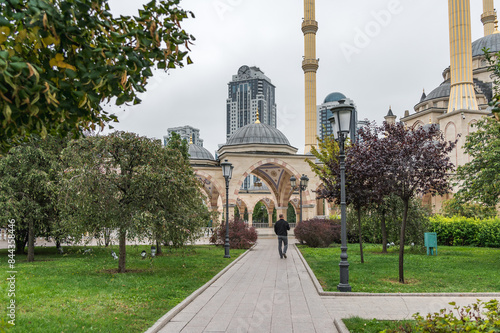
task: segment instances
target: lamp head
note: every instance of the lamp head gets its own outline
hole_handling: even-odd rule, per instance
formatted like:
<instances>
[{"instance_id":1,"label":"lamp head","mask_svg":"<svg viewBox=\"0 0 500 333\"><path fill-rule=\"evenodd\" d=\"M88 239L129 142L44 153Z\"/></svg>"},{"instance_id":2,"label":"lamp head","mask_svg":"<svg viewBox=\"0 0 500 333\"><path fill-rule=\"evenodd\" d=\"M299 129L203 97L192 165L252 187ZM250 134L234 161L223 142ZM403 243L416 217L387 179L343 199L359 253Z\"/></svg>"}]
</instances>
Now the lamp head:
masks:
<instances>
[{"instance_id":1,"label":"lamp head","mask_svg":"<svg viewBox=\"0 0 500 333\"><path fill-rule=\"evenodd\" d=\"M290 179L290 183L292 188L295 188L296 186L296 178L292 175Z\"/></svg>"},{"instance_id":2,"label":"lamp head","mask_svg":"<svg viewBox=\"0 0 500 333\"><path fill-rule=\"evenodd\" d=\"M300 179L300 186L303 188L301 189L306 189L308 184L309 178L305 175L303 174Z\"/></svg>"},{"instance_id":3,"label":"lamp head","mask_svg":"<svg viewBox=\"0 0 500 333\"><path fill-rule=\"evenodd\" d=\"M232 175L232 173L233 167L231 163L229 163L227 159L225 161L221 163L222 170L224 178L231 179Z\"/></svg>"},{"instance_id":4,"label":"lamp head","mask_svg":"<svg viewBox=\"0 0 500 333\"><path fill-rule=\"evenodd\" d=\"M331 110L333 115L328 120L330 121L335 139L338 139L341 133L345 134L345 137L349 135L351 125L352 113L354 109L354 106L348 104L344 104L345 101L341 100L338 105L333 106Z\"/></svg>"}]
</instances>

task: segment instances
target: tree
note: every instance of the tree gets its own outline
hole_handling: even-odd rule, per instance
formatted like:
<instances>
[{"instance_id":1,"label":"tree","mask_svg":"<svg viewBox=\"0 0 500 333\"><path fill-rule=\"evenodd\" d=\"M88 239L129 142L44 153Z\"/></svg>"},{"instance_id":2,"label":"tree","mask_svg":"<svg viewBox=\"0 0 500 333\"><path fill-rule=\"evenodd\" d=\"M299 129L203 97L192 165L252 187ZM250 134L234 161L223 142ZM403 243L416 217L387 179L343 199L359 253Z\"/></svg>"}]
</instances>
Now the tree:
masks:
<instances>
[{"instance_id":1,"label":"tree","mask_svg":"<svg viewBox=\"0 0 500 333\"><path fill-rule=\"evenodd\" d=\"M466 139L464 147L466 153L470 155L471 161L457 168L457 177L460 188L455 197L460 203L478 203L491 207L495 207L500 201L500 123L491 118L485 118L477 122L477 131L469 134Z\"/></svg>"},{"instance_id":2,"label":"tree","mask_svg":"<svg viewBox=\"0 0 500 333\"><path fill-rule=\"evenodd\" d=\"M118 272L125 273L126 257L126 238L150 237L153 241L164 238L167 233L187 234L196 235L198 230L190 228L194 221L201 226L200 220L208 217L208 209L204 206L199 184L190 168L187 168L180 152L162 147L159 141L124 132L117 132L103 137L89 137L72 142L63 152L63 158L67 164L60 201L68 230L78 241L86 231L93 235L101 232L104 227L117 230L119 237L119 252Z\"/></svg>"},{"instance_id":3,"label":"tree","mask_svg":"<svg viewBox=\"0 0 500 333\"><path fill-rule=\"evenodd\" d=\"M160 69L180 67L192 61L187 56L189 44L195 39L181 28L181 22L192 13L179 8L179 0L150 1L133 17L124 16L112 17L107 0L39 0L35 1L21 0L1 0L0 6L0 117L2 128L0 135L0 150L5 151L31 134L39 134L43 139L48 134L72 133L76 136L84 129L93 129L96 125L102 127L110 121L117 121L116 117L103 110L101 102L113 99L118 106L127 103L140 103L137 93L144 92L153 67Z\"/></svg>"},{"instance_id":4,"label":"tree","mask_svg":"<svg viewBox=\"0 0 500 333\"><path fill-rule=\"evenodd\" d=\"M449 179L450 173L454 168L448 155L455 146L457 142L446 142L442 133L436 125L424 126L417 128L407 128L401 123L393 125L385 122L379 130L386 135L380 138L374 136L372 144L372 153L381 156L383 160L385 177L390 180L390 192L402 199L403 203L403 214L400 233L399 250L399 282L404 284L404 247L409 203L412 198L429 193L433 195L444 195L450 191Z\"/></svg>"},{"instance_id":5,"label":"tree","mask_svg":"<svg viewBox=\"0 0 500 333\"><path fill-rule=\"evenodd\" d=\"M319 163L306 158L306 162L310 165L311 169L318 177L324 181L329 183L333 178L331 173L331 169L327 166L330 164L339 163L338 159L339 157L339 148L338 144L334 139L333 135L327 136L323 139L317 137L318 145L318 149L312 145L311 150L312 156L315 156Z\"/></svg>"},{"instance_id":6,"label":"tree","mask_svg":"<svg viewBox=\"0 0 500 333\"><path fill-rule=\"evenodd\" d=\"M45 141L33 137L29 143L20 145L10 150L0 161L0 214L6 219L14 219L16 223L15 237L17 253L23 253L27 242L28 246L28 262L34 261L34 243L37 236L48 235L56 229L55 224L58 218L58 212L54 201L58 186L57 171L59 167L58 153L62 148L62 142L53 138Z\"/></svg>"},{"instance_id":7,"label":"tree","mask_svg":"<svg viewBox=\"0 0 500 333\"><path fill-rule=\"evenodd\" d=\"M347 205L351 205L357 212L358 224L358 236L360 248L361 262L364 263L362 227L361 220L362 210L374 202L380 202L385 193L380 184L384 179L381 174L383 169L382 162L378 155L372 153L371 141L369 139L377 136L373 126L360 129L359 134L363 140L359 140L357 143L346 146L346 173L346 201ZM322 168L318 167L314 170L321 179L324 185L324 189L320 193L320 197L326 198L330 201L335 200L340 203L341 182L340 181L340 165L338 157L331 155L338 151L336 143L332 143L332 138L328 138L320 144L322 151L316 155L326 162ZM330 143L324 142L330 139Z\"/></svg>"},{"instance_id":8,"label":"tree","mask_svg":"<svg viewBox=\"0 0 500 333\"><path fill-rule=\"evenodd\" d=\"M485 48L484 47L483 51L487 60L489 64L489 68L488 69L491 73L491 75L494 79L493 85L494 89L492 99L489 103L490 106L492 106L492 112L495 116L496 120L500 122L500 92L499 88L500 82L500 52L494 53L489 52L489 49Z\"/></svg>"},{"instance_id":9,"label":"tree","mask_svg":"<svg viewBox=\"0 0 500 333\"><path fill-rule=\"evenodd\" d=\"M178 150L181 154L184 159L188 161L190 156L189 155L188 150L189 152L189 145L185 139L182 139L180 135L175 132L172 132L170 138L168 139L166 147L174 150Z\"/></svg>"},{"instance_id":10,"label":"tree","mask_svg":"<svg viewBox=\"0 0 500 333\"><path fill-rule=\"evenodd\" d=\"M268 210L265 204L261 201L259 201L254 207L253 213L252 217L253 223L267 223L268 221Z\"/></svg>"}]
</instances>

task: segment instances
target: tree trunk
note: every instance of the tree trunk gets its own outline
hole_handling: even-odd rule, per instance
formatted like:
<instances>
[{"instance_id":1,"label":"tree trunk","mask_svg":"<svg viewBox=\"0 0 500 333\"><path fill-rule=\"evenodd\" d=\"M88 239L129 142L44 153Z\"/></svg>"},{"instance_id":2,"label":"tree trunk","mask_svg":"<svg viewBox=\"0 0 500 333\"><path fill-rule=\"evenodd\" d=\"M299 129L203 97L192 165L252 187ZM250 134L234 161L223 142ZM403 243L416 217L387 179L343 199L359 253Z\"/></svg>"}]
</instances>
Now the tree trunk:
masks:
<instances>
[{"instance_id":1,"label":"tree trunk","mask_svg":"<svg viewBox=\"0 0 500 333\"><path fill-rule=\"evenodd\" d=\"M162 253L161 242L157 240L156 243L156 253L157 255L161 255Z\"/></svg>"},{"instance_id":2,"label":"tree trunk","mask_svg":"<svg viewBox=\"0 0 500 333\"><path fill-rule=\"evenodd\" d=\"M357 211L358 219L359 237L360 251L361 263L364 263L363 246L362 232L361 219L361 208L358 208Z\"/></svg>"},{"instance_id":3,"label":"tree trunk","mask_svg":"<svg viewBox=\"0 0 500 333\"><path fill-rule=\"evenodd\" d=\"M111 229L109 228L104 228L103 234L104 236L105 247L108 247L110 245L111 241Z\"/></svg>"},{"instance_id":4,"label":"tree trunk","mask_svg":"<svg viewBox=\"0 0 500 333\"><path fill-rule=\"evenodd\" d=\"M30 233L24 232L19 232L15 235L16 253L21 255L24 254L24 250L28 240L28 234Z\"/></svg>"},{"instance_id":5,"label":"tree trunk","mask_svg":"<svg viewBox=\"0 0 500 333\"><path fill-rule=\"evenodd\" d=\"M405 232L407 220L408 209L409 203L409 199L403 199L404 207L402 223L401 228L400 238L399 259L399 282L404 284L405 283L404 278L404 254L405 236Z\"/></svg>"},{"instance_id":6,"label":"tree trunk","mask_svg":"<svg viewBox=\"0 0 500 333\"><path fill-rule=\"evenodd\" d=\"M383 253L387 253L387 239L386 220L386 210L384 209L382 210L381 221L381 229L382 237Z\"/></svg>"},{"instance_id":7,"label":"tree trunk","mask_svg":"<svg viewBox=\"0 0 500 333\"><path fill-rule=\"evenodd\" d=\"M118 273L125 273L126 271L125 266L126 268L126 230L119 229L119 258L118 269Z\"/></svg>"},{"instance_id":8,"label":"tree trunk","mask_svg":"<svg viewBox=\"0 0 500 333\"><path fill-rule=\"evenodd\" d=\"M28 223L28 250L27 261L29 262L33 262L34 260L34 233L35 235L34 228L34 223L32 219L30 219Z\"/></svg>"}]
</instances>

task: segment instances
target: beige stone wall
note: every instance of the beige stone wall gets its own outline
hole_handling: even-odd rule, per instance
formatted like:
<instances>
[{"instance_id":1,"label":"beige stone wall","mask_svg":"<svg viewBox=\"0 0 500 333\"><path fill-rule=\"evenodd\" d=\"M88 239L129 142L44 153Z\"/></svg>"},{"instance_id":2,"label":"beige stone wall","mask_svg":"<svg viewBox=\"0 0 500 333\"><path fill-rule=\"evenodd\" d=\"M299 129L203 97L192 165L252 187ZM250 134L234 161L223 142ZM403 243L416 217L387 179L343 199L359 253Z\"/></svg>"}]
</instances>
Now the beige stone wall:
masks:
<instances>
[{"instance_id":1,"label":"beige stone wall","mask_svg":"<svg viewBox=\"0 0 500 333\"><path fill-rule=\"evenodd\" d=\"M251 215L256 204L260 201L264 203L268 209L268 216L272 216L273 209L276 208L278 214L286 215L289 201L295 207L298 218L300 208L298 191L292 191L290 181L292 174L298 179L304 174L308 176L309 180L308 188L302 192L303 210L303 221L323 214L318 214L316 191L321 187L321 183L304 159L313 157L308 155L280 155L263 153L259 154L254 153L226 152L219 159L228 161L234 166L232 178L229 183L229 192L230 218L234 218L234 207L238 206L241 213L247 208L249 216L249 223L251 223ZM205 166L201 165L193 165L196 175L204 184L205 191L214 211L220 212L225 211L226 197L226 185L220 166L216 165ZM240 189L247 175L257 175L270 190L270 192L247 192ZM327 206L325 210L327 216L330 210ZM270 220L270 225L274 222Z\"/></svg>"}]
</instances>

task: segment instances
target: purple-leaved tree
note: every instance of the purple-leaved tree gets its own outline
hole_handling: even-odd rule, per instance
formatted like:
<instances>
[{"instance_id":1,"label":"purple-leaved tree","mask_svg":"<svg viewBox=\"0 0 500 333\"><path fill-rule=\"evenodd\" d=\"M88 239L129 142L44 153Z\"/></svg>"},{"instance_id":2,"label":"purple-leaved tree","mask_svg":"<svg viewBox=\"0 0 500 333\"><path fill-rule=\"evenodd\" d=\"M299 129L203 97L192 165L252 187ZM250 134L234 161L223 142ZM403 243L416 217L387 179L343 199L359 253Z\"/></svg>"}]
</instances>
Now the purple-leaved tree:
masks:
<instances>
[{"instance_id":1,"label":"purple-leaved tree","mask_svg":"<svg viewBox=\"0 0 500 333\"><path fill-rule=\"evenodd\" d=\"M449 192L451 188L449 183L450 171L454 170L454 165L450 162L449 154L455 146L456 142L445 141L442 133L436 125L429 125L416 128L407 128L401 123L393 125L385 122L379 129L384 133L384 137L373 137L371 142L372 152L381 158L384 166L384 176L387 180L388 190L402 199L404 207L400 235L399 264L399 282L404 284L404 271L403 266L405 235L409 202L412 198L429 193L433 195L443 195Z\"/></svg>"}]
</instances>

